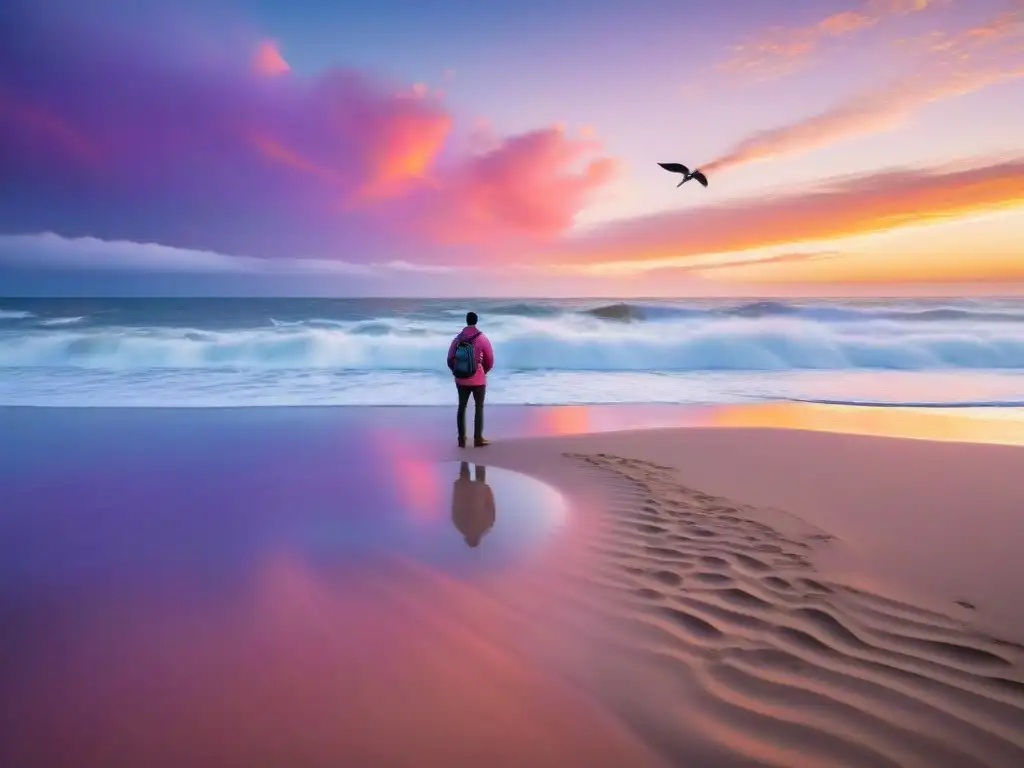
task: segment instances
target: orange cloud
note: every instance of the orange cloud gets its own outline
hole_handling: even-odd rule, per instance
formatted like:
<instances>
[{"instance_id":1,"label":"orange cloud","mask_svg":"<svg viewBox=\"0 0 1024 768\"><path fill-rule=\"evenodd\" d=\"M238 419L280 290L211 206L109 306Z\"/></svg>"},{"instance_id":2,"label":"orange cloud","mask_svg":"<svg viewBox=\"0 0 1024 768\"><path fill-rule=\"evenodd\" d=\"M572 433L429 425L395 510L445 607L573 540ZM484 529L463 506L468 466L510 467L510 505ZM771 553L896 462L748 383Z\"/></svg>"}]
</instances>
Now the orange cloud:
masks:
<instances>
[{"instance_id":1,"label":"orange cloud","mask_svg":"<svg viewBox=\"0 0 1024 768\"><path fill-rule=\"evenodd\" d=\"M980 51L1002 43L1011 43L1009 50L1003 52L1020 52L1021 48L1012 46L1013 42L1019 44L1024 38L1024 2L1014 0L1015 6L993 16L984 22L953 31L935 31L924 37L924 41L929 50L940 53L950 53L962 60L974 56Z\"/></svg>"},{"instance_id":2,"label":"orange cloud","mask_svg":"<svg viewBox=\"0 0 1024 768\"><path fill-rule=\"evenodd\" d=\"M813 252L805 252L778 254L773 256L756 258L755 257L726 261L699 266L695 266L693 269L702 273L715 272L743 267L788 264L815 262L816 263L839 258L844 255L839 252Z\"/></svg>"},{"instance_id":3,"label":"orange cloud","mask_svg":"<svg viewBox=\"0 0 1024 768\"><path fill-rule=\"evenodd\" d=\"M685 257L822 241L872 233L1024 205L1024 157L1013 160L964 170L896 170L832 181L804 194L744 199L720 205L661 214L608 224L579 237L569 239L558 251L542 254L550 263L579 264L608 264L681 259L685 266Z\"/></svg>"},{"instance_id":4,"label":"orange cloud","mask_svg":"<svg viewBox=\"0 0 1024 768\"><path fill-rule=\"evenodd\" d=\"M825 40L845 37L874 26L889 17L919 12L937 4L935 0L867 0L857 9L833 13L801 27L769 27L758 38L734 47L732 57L720 64L720 69L729 72L751 74L764 78L788 74L802 67L808 58Z\"/></svg>"},{"instance_id":5,"label":"orange cloud","mask_svg":"<svg viewBox=\"0 0 1024 768\"><path fill-rule=\"evenodd\" d=\"M255 71L265 76L278 76L289 72L291 68L280 52L277 43L268 40L260 43L255 53L252 61Z\"/></svg>"},{"instance_id":6,"label":"orange cloud","mask_svg":"<svg viewBox=\"0 0 1024 768\"><path fill-rule=\"evenodd\" d=\"M1024 281L1024 263L1019 254L991 253L972 253L969 259L962 253L901 253L898 258L890 253L850 253L824 264L810 264L798 261L775 263L765 260L763 264L752 263L722 276L727 280L746 284L765 283L802 284L823 283L846 284L982 284L1005 285Z\"/></svg>"},{"instance_id":7,"label":"orange cloud","mask_svg":"<svg viewBox=\"0 0 1024 768\"><path fill-rule=\"evenodd\" d=\"M414 183L429 181L428 174L448 138L452 128L452 118L447 113L422 111L399 115L378 124L374 130L374 142L367 152L366 160L369 164L367 183L357 192L356 199L363 201L393 197L405 193Z\"/></svg>"},{"instance_id":8,"label":"orange cloud","mask_svg":"<svg viewBox=\"0 0 1024 768\"><path fill-rule=\"evenodd\" d=\"M708 173L718 172L747 163L806 152L856 136L893 129L905 123L908 118L927 104L969 93L995 83L1024 75L1024 51L1011 47L1020 41L1024 27L1024 8L1001 13L984 23L951 33L933 34L927 39L927 49L934 54L918 73L897 81L883 89L858 94L819 114L792 124L755 133L718 158L701 167Z\"/></svg>"},{"instance_id":9,"label":"orange cloud","mask_svg":"<svg viewBox=\"0 0 1024 768\"><path fill-rule=\"evenodd\" d=\"M414 93L395 96L394 110L369 112L361 120L357 130L360 146L358 168L353 168L351 163L332 162L330 147L317 147L316 158L297 149L289 143L261 131L251 132L248 137L251 144L267 159L334 185L340 198L349 207L402 196L419 183L430 182L428 174L451 132L452 119L444 110L429 108L404 109L402 99L416 100L426 98Z\"/></svg>"}]
</instances>

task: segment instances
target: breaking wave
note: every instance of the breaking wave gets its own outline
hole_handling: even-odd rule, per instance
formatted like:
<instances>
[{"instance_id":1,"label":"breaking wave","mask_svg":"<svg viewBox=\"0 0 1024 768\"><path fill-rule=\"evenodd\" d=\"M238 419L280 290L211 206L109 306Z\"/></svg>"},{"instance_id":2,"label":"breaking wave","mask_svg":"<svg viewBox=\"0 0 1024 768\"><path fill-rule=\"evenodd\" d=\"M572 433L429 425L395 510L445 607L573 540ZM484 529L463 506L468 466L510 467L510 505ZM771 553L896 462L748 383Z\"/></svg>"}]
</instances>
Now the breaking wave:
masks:
<instances>
[{"instance_id":1,"label":"breaking wave","mask_svg":"<svg viewBox=\"0 0 1024 768\"><path fill-rule=\"evenodd\" d=\"M700 309L701 315L662 316L645 323L626 315L644 305L616 304L557 316L498 316L492 309L485 329L495 344L500 368L507 370L625 371L822 370L863 369L914 370L982 369L1024 370L1024 322L951 322L919 322L928 311L913 313L910 319L879 312L870 323L850 323L834 318L826 321L764 303L746 305L712 316ZM58 367L114 369L155 368L322 369L349 370L444 370L444 354L454 329L450 321L395 319L270 321L263 327L229 330L205 330L196 328L88 326L68 317L55 325L0 332L0 367Z\"/></svg>"}]
</instances>

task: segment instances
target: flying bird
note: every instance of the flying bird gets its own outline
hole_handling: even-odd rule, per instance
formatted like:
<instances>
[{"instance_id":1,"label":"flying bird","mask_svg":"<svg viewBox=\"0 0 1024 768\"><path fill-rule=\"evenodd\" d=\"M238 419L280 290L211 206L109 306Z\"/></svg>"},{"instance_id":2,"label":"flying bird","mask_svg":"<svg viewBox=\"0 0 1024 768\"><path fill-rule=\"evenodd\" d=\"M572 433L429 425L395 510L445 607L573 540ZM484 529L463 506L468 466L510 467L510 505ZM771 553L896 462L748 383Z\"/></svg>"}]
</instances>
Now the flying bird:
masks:
<instances>
[{"instance_id":1,"label":"flying bird","mask_svg":"<svg viewBox=\"0 0 1024 768\"><path fill-rule=\"evenodd\" d=\"M684 178L678 183L677 188L691 179L698 181L704 187L708 187L708 181L705 175L701 171L696 169L691 172L686 166L678 163L658 163L659 166L668 171L682 174Z\"/></svg>"}]
</instances>

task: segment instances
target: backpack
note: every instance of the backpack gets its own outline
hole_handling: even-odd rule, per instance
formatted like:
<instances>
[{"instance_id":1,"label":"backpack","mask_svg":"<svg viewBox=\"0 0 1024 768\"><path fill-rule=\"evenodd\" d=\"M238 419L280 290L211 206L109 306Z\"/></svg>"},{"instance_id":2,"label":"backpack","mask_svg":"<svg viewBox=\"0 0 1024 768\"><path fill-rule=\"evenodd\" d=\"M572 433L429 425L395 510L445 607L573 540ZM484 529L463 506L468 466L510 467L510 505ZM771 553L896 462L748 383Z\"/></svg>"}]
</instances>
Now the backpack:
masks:
<instances>
[{"instance_id":1,"label":"backpack","mask_svg":"<svg viewBox=\"0 0 1024 768\"><path fill-rule=\"evenodd\" d=\"M465 379L470 378L476 373L478 361L476 351L473 343L480 333L479 331L472 336L459 338L454 351L453 358L452 371L456 379Z\"/></svg>"}]
</instances>

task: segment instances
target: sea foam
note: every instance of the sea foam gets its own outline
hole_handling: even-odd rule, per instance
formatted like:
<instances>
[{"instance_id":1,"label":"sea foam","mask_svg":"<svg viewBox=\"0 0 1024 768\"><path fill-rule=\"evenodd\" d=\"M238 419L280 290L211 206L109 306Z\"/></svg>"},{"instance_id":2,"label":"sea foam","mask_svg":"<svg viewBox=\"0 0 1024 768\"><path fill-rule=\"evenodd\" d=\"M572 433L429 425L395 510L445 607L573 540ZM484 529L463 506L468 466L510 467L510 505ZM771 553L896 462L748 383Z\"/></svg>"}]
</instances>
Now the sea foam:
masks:
<instances>
[{"instance_id":1,"label":"sea foam","mask_svg":"<svg viewBox=\"0 0 1024 768\"><path fill-rule=\"evenodd\" d=\"M496 346L499 367L506 370L643 371L859 370L1024 369L1024 322L909 320L878 316L853 321L812 319L801 315L768 314L754 317L730 314L616 320L589 312L556 316L494 315L484 328ZM335 369L340 370L445 370L444 355L455 328L450 322L383 317L354 321L315 319L304 321L268 321L263 327L211 330L201 328L82 326L79 318L68 318L39 327L0 332L0 367L147 368Z\"/></svg>"}]
</instances>

